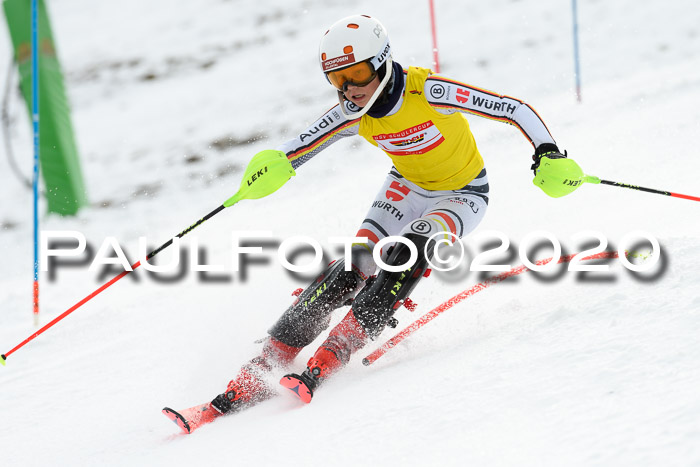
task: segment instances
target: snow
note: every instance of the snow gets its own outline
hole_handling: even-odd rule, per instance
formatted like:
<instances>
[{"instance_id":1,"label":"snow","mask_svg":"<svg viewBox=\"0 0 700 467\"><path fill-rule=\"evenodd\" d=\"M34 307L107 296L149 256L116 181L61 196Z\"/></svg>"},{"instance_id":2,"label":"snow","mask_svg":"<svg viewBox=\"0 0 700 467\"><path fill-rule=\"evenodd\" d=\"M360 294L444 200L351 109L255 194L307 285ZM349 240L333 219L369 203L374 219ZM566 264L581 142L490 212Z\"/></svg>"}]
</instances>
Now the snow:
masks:
<instances>
[{"instance_id":1,"label":"snow","mask_svg":"<svg viewBox=\"0 0 700 467\"><path fill-rule=\"evenodd\" d=\"M64 465L272 465L291 462L307 465L679 465L700 465L700 388L699 204L615 187L586 185L564 199L549 199L531 184L529 144L515 128L474 117L469 120L488 168L492 190L490 208L478 231L504 231L514 253L528 233L545 229L559 239L568 253L580 250L593 237L575 238L579 232L600 231L616 249L626 234L642 230L659 239L663 259L650 275L633 275L614 260L609 273L582 278L570 271L546 281L528 273L477 293L430 323L368 368L359 360L396 332L390 329L323 387L308 407L283 396L185 437L159 413L164 405L180 409L204 402L222 391L240 365L258 352L256 341L290 303L289 292L303 285L275 265L252 265L247 278L204 284L192 271L175 283L159 283L141 271L126 277L12 356L0 371L0 462L3 466ZM96 249L109 235L134 256L141 235L157 246L207 213L236 191L242 170L254 152L280 143L333 106L336 97L317 68L315 49L326 27L345 15L363 12L380 18L390 32L397 62L428 67L432 60L427 2L202 0L198 2L53 0L48 3L67 86L91 204L74 219L42 214L41 231L79 230ZM538 111L559 143L590 174L612 180L700 196L695 136L700 128L700 33L695 2L578 1L584 102L574 102L570 3L556 1L436 2L442 72L447 76L525 100ZM390 164L387 158L359 140L340 142L308 164L281 191L263 200L243 202L215 216L190 235L206 250L210 263L230 265L232 231L271 230L278 239L310 234L331 251L328 237L354 234ZM0 163L0 351L6 352L35 331L31 316L32 233L31 194L15 179L5 158ZM84 267L62 268L53 282L43 273L41 283L41 322L45 324L109 279ZM398 311L400 329L452 296L484 279L473 271L448 282L437 274L416 289L417 312ZM31 133L23 103L12 95L12 146L26 175L31 171ZM0 63L9 63L9 34L1 33ZM298 357L294 368L302 369L315 344Z\"/></svg>"}]
</instances>

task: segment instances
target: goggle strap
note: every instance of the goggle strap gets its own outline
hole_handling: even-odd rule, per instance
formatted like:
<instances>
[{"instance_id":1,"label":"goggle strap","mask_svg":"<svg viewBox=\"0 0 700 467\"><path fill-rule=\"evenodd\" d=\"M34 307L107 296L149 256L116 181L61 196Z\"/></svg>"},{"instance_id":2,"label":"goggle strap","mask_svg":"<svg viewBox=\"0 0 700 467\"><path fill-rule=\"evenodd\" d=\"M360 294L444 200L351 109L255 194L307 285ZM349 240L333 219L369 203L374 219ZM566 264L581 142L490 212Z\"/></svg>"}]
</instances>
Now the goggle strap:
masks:
<instances>
[{"instance_id":1,"label":"goggle strap","mask_svg":"<svg viewBox=\"0 0 700 467\"><path fill-rule=\"evenodd\" d=\"M388 35L385 41L378 54L370 60L370 64L373 66L375 71L379 70L379 69L384 62L388 60L391 55L391 47L389 43Z\"/></svg>"}]
</instances>

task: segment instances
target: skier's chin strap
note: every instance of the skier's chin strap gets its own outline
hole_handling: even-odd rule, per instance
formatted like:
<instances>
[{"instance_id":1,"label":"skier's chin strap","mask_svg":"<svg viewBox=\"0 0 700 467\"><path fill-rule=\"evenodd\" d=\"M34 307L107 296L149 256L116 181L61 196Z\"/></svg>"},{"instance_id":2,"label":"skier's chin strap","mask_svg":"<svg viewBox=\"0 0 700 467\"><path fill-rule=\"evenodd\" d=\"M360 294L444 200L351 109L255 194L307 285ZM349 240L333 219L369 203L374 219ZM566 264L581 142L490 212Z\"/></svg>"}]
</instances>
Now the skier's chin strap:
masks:
<instances>
[{"instance_id":1,"label":"skier's chin strap","mask_svg":"<svg viewBox=\"0 0 700 467\"><path fill-rule=\"evenodd\" d=\"M381 81L377 89L364 108L359 108L354 104L346 99L343 92L339 90L337 91L341 110L345 117L349 120L357 119L361 117L370 110L373 105L382 93L393 74L393 62L390 56L386 61L387 72ZM358 109L358 111L352 111L352 109Z\"/></svg>"},{"instance_id":2,"label":"skier's chin strap","mask_svg":"<svg viewBox=\"0 0 700 467\"><path fill-rule=\"evenodd\" d=\"M393 66L392 77L384 91L367 113L367 115L373 118L380 118L386 116L394 109L404 92L404 84L405 78L402 66L398 63L394 61Z\"/></svg>"}]
</instances>

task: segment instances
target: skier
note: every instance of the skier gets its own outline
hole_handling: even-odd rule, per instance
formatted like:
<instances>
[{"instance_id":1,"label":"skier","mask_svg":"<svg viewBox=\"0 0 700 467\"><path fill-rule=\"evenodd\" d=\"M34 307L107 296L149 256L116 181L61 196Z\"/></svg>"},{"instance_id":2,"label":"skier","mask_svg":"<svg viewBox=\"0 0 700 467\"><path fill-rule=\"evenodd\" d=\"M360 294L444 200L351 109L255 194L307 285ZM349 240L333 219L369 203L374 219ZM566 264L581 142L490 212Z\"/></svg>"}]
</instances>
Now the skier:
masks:
<instances>
[{"instance_id":1,"label":"skier","mask_svg":"<svg viewBox=\"0 0 700 467\"><path fill-rule=\"evenodd\" d=\"M535 174L534 183L550 196L559 197L574 191L581 183L583 174L577 164L560 151L544 123L532 108L520 100L497 94L434 74L429 69L412 67L407 70L392 60L392 52L386 30L378 20L357 14L337 21L324 35L320 43L319 60L326 78L337 90L339 102L306 130L276 149L284 153L296 169L341 138L358 134L385 152L394 164L355 236L368 238L368 243L353 244L351 265L337 259L300 295L268 332L261 355L244 365L237 376L211 404L221 414L234 411L271 397L275 392L265 380L272 367L288 367L302 349L316 339L328 326L333 310L351 303L351 309L309 360L303 373L284 376L280 382L307 403L319 384L347 363L353 353L378 336L393 319L394 312L401 304L409 305L408 297L422 277L428 276L435 234L451 234L459 238L474 230L485 214L489 199L489 186L485 167L464 113L472 114L515 125L532 144L535 150L531 168ZM372 249L383 238L397 235L406 240L382 251L382 259L390 266L406 264L411 257L410 241L416 246L417 259L413 265L397 272L377 268L371 254Z\"/></svg>"}]
</instances>

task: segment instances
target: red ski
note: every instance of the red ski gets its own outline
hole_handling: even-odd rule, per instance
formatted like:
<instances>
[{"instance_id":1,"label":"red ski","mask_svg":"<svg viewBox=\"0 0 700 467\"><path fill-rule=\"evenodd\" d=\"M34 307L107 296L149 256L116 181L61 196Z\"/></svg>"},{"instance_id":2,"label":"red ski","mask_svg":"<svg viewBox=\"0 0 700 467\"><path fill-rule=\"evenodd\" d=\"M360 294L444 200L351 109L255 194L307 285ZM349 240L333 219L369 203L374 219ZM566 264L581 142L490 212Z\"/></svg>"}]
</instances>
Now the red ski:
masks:
<instances>
[{"instance_id":1,"label":"red ski","mask_svg":"<svg viewBox=\"0 0 700 467\"><path fill-rule=\"evenodd\" d=\"M176 411L167 407L162 410L162 413L182 429L185 434L189 434L193 431L202 426L211 422L222 415L212 406L210 402L182 410Z\"/></svg>"}]
</instances>

